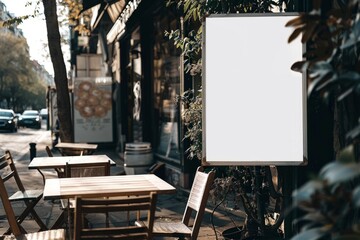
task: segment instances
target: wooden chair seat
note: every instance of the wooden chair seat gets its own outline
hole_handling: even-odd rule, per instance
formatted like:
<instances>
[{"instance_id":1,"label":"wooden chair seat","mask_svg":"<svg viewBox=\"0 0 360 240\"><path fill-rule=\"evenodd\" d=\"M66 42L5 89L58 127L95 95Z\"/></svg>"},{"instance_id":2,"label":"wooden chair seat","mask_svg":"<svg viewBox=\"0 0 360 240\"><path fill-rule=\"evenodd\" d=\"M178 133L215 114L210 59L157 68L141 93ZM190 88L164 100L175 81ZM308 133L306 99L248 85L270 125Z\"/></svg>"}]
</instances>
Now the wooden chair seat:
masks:
<instances>
[{"instance_id":1,"label":"wooden chair seat","mask_svg":"<svg viewBox=\"0 0 360 240\"><path fill-rule=\"evenodd\" d=\"M19 201L23 201L24 199L29 200L34 200L41 199L43 194L43 190L27 190L23 191L18 191L13 194L8 198L9 200L10 201L14 201L12 202Z\"/></svg>"},{"instance_id":2,"label":"wooden chair seat","mask_svg":"<svg viewBox=\"0 0 360 240\"><path fill-rule=\"evenodd\" d=\"M65 240L65 229L53 229L55 230L50 230L39 232L25 234L17 235L19 236L10 235L4 236L4 240L49 240Z\"/></svg>"},{"instance_id":3,"label":"wooden chair seat","mask_svg":"<svg viewBox=\"0 0 360 240\"><path fill-rule=\"evenodd\" d=\"M153 236L188 238L192 240L196 240L199 232L203 216L205 209L211 186L214 180L215 172L211 170L209 173L205 173L203 168L199 167L196 172L194 180L187 203L181 222L166 222L154 221L153 228ZM190 225L190 220L194 211L195 213L195 218L191 227ZM141 226L146 225L146 223L139 221L134 224Z\"/></svg>"},{"instance_id":4,"label":"wooden chair seat","mask_svg":"<svg viewBox=\"0 0 360 240\"><path fill-rule=\"evenodd\" d=\"M164 235L172 237L190 237L192 233L192 229L181 222L163 222L155 221L153 227L153 234L156 235ZM145 225L146 227L146 223L142 221L137 221L136 223L140 225Z\"/></svg>"}]
</instances>

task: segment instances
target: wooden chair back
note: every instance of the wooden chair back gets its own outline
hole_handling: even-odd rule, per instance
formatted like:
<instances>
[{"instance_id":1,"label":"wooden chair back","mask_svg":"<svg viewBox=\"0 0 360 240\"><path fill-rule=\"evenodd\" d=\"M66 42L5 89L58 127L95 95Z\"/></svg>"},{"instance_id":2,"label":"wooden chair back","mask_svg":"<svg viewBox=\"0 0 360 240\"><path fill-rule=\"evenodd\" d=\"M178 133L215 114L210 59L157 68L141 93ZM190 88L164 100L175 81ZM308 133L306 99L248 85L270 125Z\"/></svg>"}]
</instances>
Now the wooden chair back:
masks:
<instances>
[{"instance_id":1,"label":"wooden chair back","mask_svg":"<svg viewBox=\"0 0 360 240\"><path fill-rule=\"evenodd\" d=\"M196 240L198 236L205 209L209 195L212 184L214 180L215 172L211 170L209 173L205 173L203 168L199 167L196 172L194 180L187 203L183 216L182 221L174 222L173 221L167 222L155 220L153 228L153 236L168 237L179 238L181 239L188 238L192 240ZM146 225L147 224L141 221L137 221L136 224L140 226ZM192 227L190 221L193 214L195 211L195 216Z\"/></svg>"},{"instance_id":2,"label":"wooden chair back","mask_svg":"<svg viewBox=\"0 0 360 240\"><path fill-rule=\"evenodd\" d=\"M15 166L13 160L9 151L6 151L4 155L0 158L0 168L1 172L0 183L0 194L1 198L8 222L10 226L11 232L16 236L20 235L23 231L18 224L16 218L14 211L11 204L9 200L9 196L5 185L5 182L12 178L14 178L19 190L24 191L24 188L19 177ZM6 173L3 175L4 170Z\"/></svg>"},{"instance_id":3,"label":"wooden chair back","mask_svg":"<svg viewBox=\"0 0 360 240\"><path fill-rule=\"evenodd\" d=\"M66 176L65 175L64 169L60 168L54 168L54 169L56 172L58 176L58 178L62 178ZM53 157L53 154L50 148L48 147L50 146L46 146L45 149L49 157Z\"/></svg>"},{"instance_id":4,"label":"wooden chair back","mask_svg":"<svg viewBox=\"0 0 360 240\"><path fill-rule=\"evenodd\" d=\"M215 173L213 170L208 173L204 173L202 167L199 167L197 170L190 193L184 213L182 221L186 226L189 226L190 221L193 210L196 212L195 217L192 228L191 239L197 239L204 213L208 198L210 193L210 189L214 181Z\"/></svg>"},{"instance_id":5,"label":"wooden chair back","mask_svg":"<svg viewBox=\"0 0 360 240\"><path fill-rule=\"evenodd\" d=\"M89 164L90 163L84 164L66 164L65 173L65 177L78 177L99 176L109 176L110 174L110 161L106 161L108 162L101 162L103 163L96 162Z\"/></svg>"},{"instance_id":6,"label":"wooden chair back","mask_svg":"<svg viewBox=\"0 0 360 240\"><path fill-rule=\"evenodd\" d=\"M5 182L11 179L14 179L16 183L17 188L21 191L25 191L25 189L18 174L16 167L11 154L9 150L6 150L5 153L6 154L2 156L0 162L0 168L2 181Z\"/></svg>"},{"instance_id":7,"label":"wooden chair back","mask_svg":"<svg viewBox=\"0 0 360 240\"><path fill-rule=\"evenodd\" d=\"M77 198L75 208L75 223L74 240L87 239L152 239L152 231L156 206L157 195L154 192L149 195L123 198L97 199L89 199ZM127 225L120 225L108 227L102 227L100 228L92 226L92 228L87 228L84 223L86 222L83 216L93 213L103 213L116 212L123 213L143 211L147 211L147 226L140 226L125 224Z\"/></svg>"},{"instance_id":8,"label":"wooden chair back","mask_svg":"<svg viewBox=\"0 0 360 240\"><path fill-rule=\"evenodd\" d=\"M67 162L64 173L64 177L69 178L83 177L104 176L110 176L110 161L100 163L72 164L68 164ZM67 214L68 223L72 222L73 214L71 213L69 214L65 213L73 210L75 205L75 199L72 198L68 199L61 199L61 207L63 211L61 215L58 219L54 225L59 226L63 224ZM106 216L107 220L108 218L107 214Z\"/></svg>"},{"instance_id":9,"label":"wooden chair back","mask_svg":"<svg viewBox=\"0 0 360 240\"><path fill-rule=\"evenodd\" d=\"M50 146L46 146L45 149L49 157L53 157L53 153L52 153L50 148L48 147Z\"/></svg>"}]
</instances>

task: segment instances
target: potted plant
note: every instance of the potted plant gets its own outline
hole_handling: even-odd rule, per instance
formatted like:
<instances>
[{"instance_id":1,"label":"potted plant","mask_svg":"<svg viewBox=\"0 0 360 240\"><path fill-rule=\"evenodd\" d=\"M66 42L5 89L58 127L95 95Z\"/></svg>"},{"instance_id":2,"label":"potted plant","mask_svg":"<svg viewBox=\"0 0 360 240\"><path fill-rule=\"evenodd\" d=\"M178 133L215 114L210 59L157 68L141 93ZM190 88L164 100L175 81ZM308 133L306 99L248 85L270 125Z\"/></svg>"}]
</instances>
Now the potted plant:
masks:
<instances>
[{"instance_id":1,"label":"potted plant","mask_svg":"<svg viewBox=\"0 0 360 240\"><path fill-rule=\"evenodd\" d=\"M265 166L258 166L254 167L246 166L230 166L225 171L224 175L216 178L210 195L213 202L218 207L221 203L226 208L234 210L241 210L245 212L246 216L246 220L240 228L242 234L236 234L239 238L235 239L245 239L249 240L254 239L283 239L283 233L281 226L284 216L284 203L282 194L278 184L272 181L278 178L276 168ZM233 227L239 228L237 225Z\"/></svg>"}]
</instances>

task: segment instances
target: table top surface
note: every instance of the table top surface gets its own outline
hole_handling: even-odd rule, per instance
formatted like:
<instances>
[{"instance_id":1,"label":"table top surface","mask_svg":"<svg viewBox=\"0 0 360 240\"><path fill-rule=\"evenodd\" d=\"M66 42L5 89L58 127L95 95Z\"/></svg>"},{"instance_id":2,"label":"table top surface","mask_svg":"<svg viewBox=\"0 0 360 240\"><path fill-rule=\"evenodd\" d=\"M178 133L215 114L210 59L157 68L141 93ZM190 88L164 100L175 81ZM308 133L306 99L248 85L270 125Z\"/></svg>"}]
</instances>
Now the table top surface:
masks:
<instances>
[{"instance_id":1,"label":"table top surface","mask_svg":"<svg viewBox=\"0 0 360 240\"><path fill-rule=\"evenodd\" d=\"M77 149L96 150L98 146L97 144L79 143L74 143L60 142L55 145L56 148L62 148Z\"/></svg>"},{"instance_id":2,"label":"table top surface","mask_svg":"<svg viewBox=\"0 0 360 240\"><path fill-rule=\"evenodd\" d=\"M62 168L66 167L66 164L79 164L96 163L100 163L110 161L110 165L112 165L113 166L117 164L110 158L106 155L86 155L82 156L65 156L43 157L37 157L33 158L33 159L28 166L29 169L37 169L58 168Z\"/></svg>"},{"instance_id":3,"label":"table top surface","mask_svg":"<svg viewBox=\"0 0 360 240\"><path fill-rule=\"evenodd\" d=\"M54 199L82 197L91 197L89 198L102 197L123 196L149 194L151 192L155 192L159 194L171 194L176 193L176 188L160 178L153 174L142 174L138 175L124 175L110 176L92 177L70 178L46 179L43 196L45 200Z\"/></svg>"}]
</instances>

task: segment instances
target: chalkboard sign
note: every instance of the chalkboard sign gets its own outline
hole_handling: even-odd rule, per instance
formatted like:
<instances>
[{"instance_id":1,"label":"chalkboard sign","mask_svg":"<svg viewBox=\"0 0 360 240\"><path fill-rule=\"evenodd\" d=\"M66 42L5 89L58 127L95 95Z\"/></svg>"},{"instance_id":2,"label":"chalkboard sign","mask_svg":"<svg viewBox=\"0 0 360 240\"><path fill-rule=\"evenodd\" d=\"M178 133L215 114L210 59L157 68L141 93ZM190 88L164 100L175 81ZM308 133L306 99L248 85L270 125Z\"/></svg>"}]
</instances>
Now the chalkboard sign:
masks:
<instances>
[{"instance_id":1,"label":"chalkboard sign","mask_svg":"<svg viewBox=\"0 0 360 240\"><path fill-rule=\"evenodd\" d=\"M291 65L302 58L304 47L299 38L288 44L288 39L294 29L284 26L288 21L295 18L295 15L281 14L232 14L230 15L210 15L205 21L203 44L203 157L203 165L296 165L303 164L307 157L306 126L306 81L302 74L291 70Z\"/></svg>"}]
</instances>

